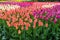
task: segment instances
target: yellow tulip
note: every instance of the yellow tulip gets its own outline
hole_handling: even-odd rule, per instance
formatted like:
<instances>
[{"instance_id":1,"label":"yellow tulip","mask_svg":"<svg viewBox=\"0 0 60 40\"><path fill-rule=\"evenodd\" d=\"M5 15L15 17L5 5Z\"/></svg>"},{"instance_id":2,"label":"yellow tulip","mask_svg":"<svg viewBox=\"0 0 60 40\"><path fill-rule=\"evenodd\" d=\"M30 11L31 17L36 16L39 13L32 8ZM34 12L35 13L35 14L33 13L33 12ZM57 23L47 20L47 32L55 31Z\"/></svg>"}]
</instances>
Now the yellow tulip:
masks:
<instances>
[{"instance_id":1,"label":"yellow tulip","mask_svg":"<svg viewBox=\"0 0 60 40\"><path fill-rule=\"evenodd\" d=\"M17 2L26 1L32 1L30 0L16 0Z\"/></svg>"},{"instance_id":2,"label":"yellow tulip","mask_svg":"<svg viewBox=\"0 0 60 40\"><path fill-rule=\"evenodd\" d=\"M15 0L18 2L24 1L22 0Z\"/></svg>"}]
</instances>

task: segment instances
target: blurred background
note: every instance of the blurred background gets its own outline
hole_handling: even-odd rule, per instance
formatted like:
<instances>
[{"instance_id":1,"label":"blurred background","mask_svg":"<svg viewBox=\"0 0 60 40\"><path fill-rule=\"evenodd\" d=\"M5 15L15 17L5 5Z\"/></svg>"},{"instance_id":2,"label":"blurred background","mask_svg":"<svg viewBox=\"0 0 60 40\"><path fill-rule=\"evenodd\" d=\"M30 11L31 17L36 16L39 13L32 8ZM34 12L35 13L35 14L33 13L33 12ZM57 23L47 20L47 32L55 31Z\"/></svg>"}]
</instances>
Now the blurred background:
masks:
<instances>
[{"instance_id":1,"label":"blurred background","mask_svg":"<svg viewBox=\"0 0 60 40\"><path fill-rule=\"evenodd\" d=\"M59 2L60 0L0 0L1 1L19 1L17 2L23 1L27 1L38 2Z\"/></svg>"}]
</instances>

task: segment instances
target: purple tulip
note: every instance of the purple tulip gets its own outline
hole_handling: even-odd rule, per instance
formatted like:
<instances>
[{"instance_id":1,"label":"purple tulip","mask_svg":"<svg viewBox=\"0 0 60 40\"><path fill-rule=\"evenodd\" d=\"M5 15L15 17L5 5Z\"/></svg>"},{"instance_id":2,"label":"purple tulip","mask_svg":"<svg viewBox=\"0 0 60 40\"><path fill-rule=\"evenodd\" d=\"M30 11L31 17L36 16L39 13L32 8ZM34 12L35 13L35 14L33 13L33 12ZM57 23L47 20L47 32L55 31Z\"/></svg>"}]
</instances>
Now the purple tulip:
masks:
<instances>
[{"instance_id":1,"label":"purple tulip","mask_svg":"<svg viewBox=\"0 0 60 40\"><path fill-rule=\"evenodd\" d=\"M46 17L45 20L48 21L48 17Z\"/></svg>"},{"instance_id":2,"label":"purple tulip","mask_svg":"<svg viewBox=\"0 0 60 40\"><path fill-rule=\"evenodd\" d=\"M37 14L37 12L35 10L33 13L33 16L36 16Z\"/></svg>"},{"instance_id":3,"label":"purple tulip","mask_svg":"<svg viewBox=\"0 0 60 40\"><path fill-rule=\"evenodd\" d=\"M44 20L45 19L47 21L47 20L52 17L55 18L54 21L55 24L57 22L57 19L60 19L60 5L56 5L56 6L54 6L53 8L40 9L42 10L34 11L34 13L33 13L36 17L39 17L39 18ZM46 13L46 15L44 15ZM58 18L56 19L56 18ZM58 7L58 8L57 7Z\"/></svg>"},{"instance_id":4,"label":"purple tulip","mask_svg":"<svg viewBox=\"0 0 60 40\"><path fill-rule=\"evenodd\" d=\"M58 10L56 14L56 15L60 15L60 10Z\"/></svg>"},{"instance_id":5,"label":"purple tulip","mask_svg":"<svg viewBox=\"0 0 60 40\"><path fill-rule=\"evenodd\" d=\"M44 16L40 15L39 18L43 19L43 17Z\"/></svg>"},{"instance_id":6,"label":"purple tulip","mask_svg":"<svg viewBox=\"0 0 60 40\"><path fill-rule=\"evenodd\" d=\"M60 15L56 15L56 18L60 19Z\"/></svg>"},{"instance_id":7,"label":"purple tulip","mask_svg":"<svg viewBox=\"0 0 60 40\"><path fill-rule=\"evenodd\" d=\"M57 11L60 10L60 5L56 5L55 7Z\"/></svg>"},{"instance_id":8,"label":"purple tulip","mask_svg":"<svg viewBox=\"0 0 60 40\"><path fill-rule=\"evenodd\" d=\"M58 22L57 21L56 17L54 20L54 23Z\"/></svg>"}]
</instances>

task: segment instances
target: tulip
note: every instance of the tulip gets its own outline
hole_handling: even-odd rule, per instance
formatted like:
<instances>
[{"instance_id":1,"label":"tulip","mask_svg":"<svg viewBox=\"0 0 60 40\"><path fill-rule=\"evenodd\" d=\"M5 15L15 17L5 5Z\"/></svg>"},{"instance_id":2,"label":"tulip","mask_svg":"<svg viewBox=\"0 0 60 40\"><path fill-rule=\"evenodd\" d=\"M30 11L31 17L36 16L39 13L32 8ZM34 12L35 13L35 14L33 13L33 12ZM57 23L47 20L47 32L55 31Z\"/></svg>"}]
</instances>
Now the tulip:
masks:
<instances>
[{"instance_id":1,"label":"tulip","mask_svg":"<svg viewBox=\"0 0 60 40\"><path fill-rule=\"evenodd\" d=\"M29 19L29 22L32 23L33 22L32 19Z\"/></svg>"},{"instance_id":2,"label":"tulip","mask_svg":"<svg viewBox=\"0 0 60 40\"><path fill-rule=\"evenodd\" d=\"M57 21L56 17L54 20L54 23L58 22Z\"/></svg>"},{"instance_id":3,"label":"tulip","mask_svg":"<svg viewBox=\"0 0 60 40\"><path fill-rule=\"evenodd\" d=\"M6 20L8 26L10 27L11 25L8 20L7 22Z\"/></svg>"},{"instance_id":4,"label":"tulip","mask_svg":"<svg viewBox=\"0 0 60 40\"><path fill-rule=\"evenodd\" d=\"M28 3L25 3L25 2L24 3L21 3L19 4L17 3L18 5L11 5L14 4L13 2L10 6L9 4L7 4L6 5L5 4L4 5L2 4L0 5L0 8L1 10L0 10L0 18L6 20L7 21L7 24L8 26L14 26L15 28L18 29L18 26L20 26L21 25L21 29L23 30L24 29L24 24L26 26L26 30L28 30L30 26L30 23L32 23L33 22L33 28L36 28L36 24L38 22L38 24L39 26L43 26L44 25L42 21L38 21L38 19L42 19L48 21L49 19L52 20L55 23L58 21L58 19L60 19L60 15L59 14L60 14L60 5L51 5L51 4L46 4L45 6L44 4L40 4L40 3L34 3L32 5ZM32 21L32 19L30 17L31 14L34 17L34 21ZM48 23L45 24L46 27L48 27ZM28 21L27 23L26 21ZM17 6L20 5L20 6ZM52 18L52 19L49 18ZM48 5L46 6L46 5ZM13 21L11 22L11 21ZM19 33L20 33L20 32Z\"/></svg>"},{"instance_id":5,"label":"tulip","mask_svg":"<svg viewBox=\"0 0 60 40\"><path fill-rule=\"evenodd\" d=\"M43 22L42 21L38 21L38 25L41 26L43 26Z\"/></svg>"},{"instance_id":6,"label":"tulip","mask_svg":"<svg viewBox=\"0 0 60 40\"><path fill-rule=\"evenodd\" d=\"M26 27L26 30L28 30L28 27Z\"/></svg>"},{"instance_id":7,"label":"tulip","mask_svg":"<svg viewBox=\"0 0 60 40\"><path fill-rule=\"evenodd\" d=\"M21 30L18 30L18 34L21 34Z\"/></svg>"},{"instance_id":8,"label":"tulip","mask_svg":"<svg viewBox=\"0 0 60 40\"><path fill-rule=\"evenodd\" d=\"M46 23L45 26L48 27L48 23Z\"/></svg>"},{"instance_id":9,"label":"tulip","mask_svg":"<svg viewBox=\"0 0 60 40\"><path fill-rule=\"evenodd\" d=\"M60 15L56 15L56 18L60 19Z\"/></svg>"},{"instance_id":10,"label":"tulip","mask_svg":"<svg viewBox=\"0 0 60 40\"><path fill-rule=\"evenodd\" d=\"M18 23L14 23L13 25L17 30L18 28Z\"/></svg>"},{"instance_id":11,"label":"tulip","mask_svg":"<svg viewBox=\"0 0 60 40\"><path fill-rule=\"evenodd\" d=\"M30 27L30 24L28 23L25 24L26 27Z\"/></svg>"},{"instance_id":12,"label":"tulip","mask_svg":"<svg viewBox=\"0 0 60 40\"><path fill-rule=\"evenodd\" d=\"M36 27L37 19L35 19L33 24L33 28L35 28Z\"/></svg>"},{"instance_id":13,"label":"tulip","mask_svg":"<svg viewBox=\"0 0 60 40\"><path fill-rule=\"evenodd\" d=\"M58 10L56 14L56 15L60 15L60 10Z\"/></svg>"},{"instance_id":14,"label":"tulip","mask_svg":"<svg viewBox=\"0 0 60 40\"><path fill-rule=\"evenodd\" d=\"M22 26L21 29L24 30L24 26Z\"/></svg>"}]
</instances>

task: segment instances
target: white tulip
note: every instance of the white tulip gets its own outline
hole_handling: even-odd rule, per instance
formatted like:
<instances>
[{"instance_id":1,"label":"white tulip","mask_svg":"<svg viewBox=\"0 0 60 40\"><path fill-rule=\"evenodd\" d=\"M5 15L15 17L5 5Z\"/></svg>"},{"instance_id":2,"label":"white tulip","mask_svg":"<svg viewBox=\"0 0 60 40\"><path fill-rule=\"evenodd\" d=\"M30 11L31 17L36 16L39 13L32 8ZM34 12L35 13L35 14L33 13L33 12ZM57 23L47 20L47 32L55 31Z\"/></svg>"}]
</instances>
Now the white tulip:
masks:
<instances>
[{"instance_id":1,"label":"white tulip","mask_svg":"<svg viewBox=\"0 0 60 40\"><path fill-rule=\"evenodd\" d=\"M20 8L20 6L16 5L4 4L2 5L0 5L0 9L3 10L9 10L14 9L15 11L16 8Z\"/></svg>"}]
</instances>

